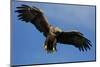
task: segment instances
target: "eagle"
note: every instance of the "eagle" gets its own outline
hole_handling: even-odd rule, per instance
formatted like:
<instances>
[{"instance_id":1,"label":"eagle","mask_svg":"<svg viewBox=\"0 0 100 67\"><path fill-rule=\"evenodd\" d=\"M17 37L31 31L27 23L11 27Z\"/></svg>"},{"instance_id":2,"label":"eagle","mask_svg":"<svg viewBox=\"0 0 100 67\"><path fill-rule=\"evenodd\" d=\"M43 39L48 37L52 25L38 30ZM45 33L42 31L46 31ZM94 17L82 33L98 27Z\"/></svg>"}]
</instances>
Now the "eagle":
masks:
<instances>
[{"instance_id":1,"label":"eagle","mask_svg":"<svg viewBox=\"0 0 100 67\"><path fill-rule=\"evenodd\" d=\"M84 36L81 32L73 30L71 31L64 31L57 27L55 27L52 25L48 23L48 21L44 15L43 11L38 8L35 6L31 6L23 4L20 6L16 7L15 13L16 11L18 14L17 16L19 20L24 21L22 22L30 23L34 25L38 31L40 31L46 39L44 43L44 49L49 53L51 53L57 51L57 47L56 49L57 43L69 45L71 45L79 49L79 51L84 51L82 52L89 50L90 50L91 46L92 48L91 41L89 40L85 37Z\"/></svg>"}]
</instances>

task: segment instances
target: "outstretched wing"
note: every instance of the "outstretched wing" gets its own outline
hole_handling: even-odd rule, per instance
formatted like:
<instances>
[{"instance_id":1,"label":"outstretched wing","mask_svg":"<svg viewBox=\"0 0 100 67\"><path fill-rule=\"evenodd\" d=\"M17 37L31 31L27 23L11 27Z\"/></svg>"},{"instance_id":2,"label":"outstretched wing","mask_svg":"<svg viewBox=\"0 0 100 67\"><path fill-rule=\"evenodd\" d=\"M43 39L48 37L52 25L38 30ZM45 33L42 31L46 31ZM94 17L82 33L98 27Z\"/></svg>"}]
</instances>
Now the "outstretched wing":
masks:
<instances>
[{"instance_id":1,"label":"outstretched wing","mask_svg":"<svg viewBox=\"0 0 100 67\"><path fill-rule=\"evenodd\" d=\"M27 5L23 5L19 7L15 7L17 8L16 12L18 12L18 16L19 20L26 21L24 22L29 22L35 25L37 29L41 32L46 33L49 31L49 25L46 20L44 16L43 15L42 11L39 11L41 10L36 7L35 6L31 7Z\"/></svg>"},{"instance_id":2,"label":"outstretched wing","mask_svg":"<svg viewBox=\"0 0 100 67\"><path fill-rule=\"evenodd\" d=\"M71 31L73 32L61 32L57 38L57 42L59 43L72 45L79 49L81 51L82 51L86 50L86 52L88 48L89 50L91 46L92 46L90 41L86 38L84 37L82 33L78 32Z\"/></svg>"}]
</instances>

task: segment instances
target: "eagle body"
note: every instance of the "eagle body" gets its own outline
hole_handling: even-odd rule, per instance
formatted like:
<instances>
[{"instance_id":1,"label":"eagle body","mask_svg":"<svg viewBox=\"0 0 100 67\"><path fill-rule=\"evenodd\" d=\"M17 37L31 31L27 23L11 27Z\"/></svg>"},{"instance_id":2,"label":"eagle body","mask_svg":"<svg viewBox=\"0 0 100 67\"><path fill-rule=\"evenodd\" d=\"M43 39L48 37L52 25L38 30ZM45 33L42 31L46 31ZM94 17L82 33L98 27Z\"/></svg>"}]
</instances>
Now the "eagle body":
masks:
<instances>
[{"instance_id":1,"label":"eagle body","mask_svg":"<svg viewBox=\"0 0 100 67\"><path fill-rule=\"evenodd\" d=\"M42 11L38 8L34 6L33 7L26 5L23 4L19 7L15 7L17 8L16 13L17 11L19 20L21 20L27 23L30 23L34 25L38 31L39 31L43 34L46 39L44 43L44 47L46 51L50 53L56 51L57 51L56 44L57 46L57 43L69 45L72 45L79 49L81 51L87 51L92 45L91 46L91 41L89 40L85 37L84 36L83 34L77 31L69 31L71 32L62 31L60 28L52 26L53 25L49 24Z\"/></svg>"}]
</instances>

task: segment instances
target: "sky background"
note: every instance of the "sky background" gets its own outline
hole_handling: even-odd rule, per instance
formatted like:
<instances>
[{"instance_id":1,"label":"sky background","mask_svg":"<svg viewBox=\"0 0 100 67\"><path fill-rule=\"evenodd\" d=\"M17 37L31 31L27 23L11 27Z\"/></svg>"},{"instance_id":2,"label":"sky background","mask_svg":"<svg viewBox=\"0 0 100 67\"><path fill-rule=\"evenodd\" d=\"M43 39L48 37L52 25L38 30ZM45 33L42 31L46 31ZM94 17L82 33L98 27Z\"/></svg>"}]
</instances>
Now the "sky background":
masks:
<instances>
[{"instance_id":1,"label":"sky background","mask_svg":"<svg viewBox=\"0 0 100 67\"><path fill-rule=\"evenodd\" d=\"M11 24L12 24L11 30L12 28L11 35L12 33L11 38L12 38L11 43L12 43L11 46L11 64L19 65L22 64L37 64L52 63L67 62L84 61L88 61L95 60L95 6L82 6L76 5L52 4L40 3L22 2L14 2L13 0L12 5L12 20ZM57 27L58 27L65 31L77 30L83 33L85 37L86 37L91 41L93 46L90 51L85 52L81 52L76 48L74 46L62 44L57 44L57 49L58 51L51 54L48 54L45 50L43 46L45 39L45 38L42 33L39 32L35 27L35 26L29 23L22 22L21 20L18 20L17 13L15 13L16 8L17 6L21 6L22 4L26 4L31 6L33 5L41 9L46 17L47 17L49 23L54 26Z\"/></svg>"}]
</instances>

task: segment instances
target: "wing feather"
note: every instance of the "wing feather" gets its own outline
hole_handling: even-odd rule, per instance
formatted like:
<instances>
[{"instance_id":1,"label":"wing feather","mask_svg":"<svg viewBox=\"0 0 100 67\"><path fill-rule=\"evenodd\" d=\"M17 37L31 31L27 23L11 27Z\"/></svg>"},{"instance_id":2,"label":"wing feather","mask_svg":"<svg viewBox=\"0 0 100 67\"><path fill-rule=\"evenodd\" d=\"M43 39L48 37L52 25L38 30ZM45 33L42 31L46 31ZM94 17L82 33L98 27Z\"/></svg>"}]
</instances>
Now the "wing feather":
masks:
<instances>
[{"instance_id":1,"label":"wing feather","mask_svg":"<svg viewBox=\"0 0 100 67\"><path fill-rule=\"evenodd\" d=\"M89 50L91 46L92 46L90 41L86 38L83 36L84 35L79 32L61 32L57 38L57 42L60 43L65 44L69 44L74 46L80 50L81 51L85 51L86 49L86 52L88 48Z\"/></svg>"},{"instance_id":2,"label":"wing feather","mask_svg":"<svg viewBox=\"0 0 100 67\"><path fill-rule=\"evenodd\" d=\"M36 7L35 6L31 7L27 5L22 4L24 5L20 6L21 7L15 7L17 8L16 13L17 11L19 20L22 20L23 21L32 23L34 26L35 24L35 26L40 32L47 33L49 30L49 25L47 21L43 15L43 13Z\"/></svg>"}]
</instances>

